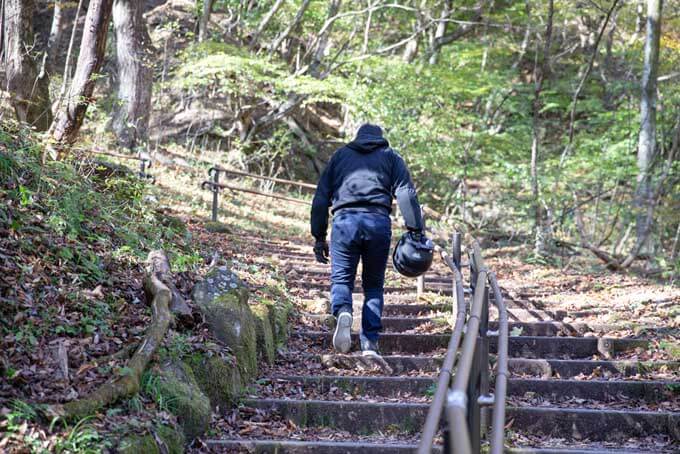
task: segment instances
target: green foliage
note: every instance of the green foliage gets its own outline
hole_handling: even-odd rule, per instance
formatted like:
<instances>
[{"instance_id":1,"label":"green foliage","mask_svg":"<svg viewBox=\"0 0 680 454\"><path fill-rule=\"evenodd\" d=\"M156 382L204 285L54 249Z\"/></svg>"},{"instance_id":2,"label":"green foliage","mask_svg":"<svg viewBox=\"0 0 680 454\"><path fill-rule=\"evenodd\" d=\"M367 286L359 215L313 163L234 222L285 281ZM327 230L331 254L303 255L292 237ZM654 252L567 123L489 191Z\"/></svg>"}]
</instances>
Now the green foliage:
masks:
<instances>
[{"instance_id":1,"label":"green foliage","mask_svg":"<svg viewBox=\"0 0 680 454\"><path fill-rule=\"evenodd\" d=\"M66 436L58 439L54 449L55 453L76 453L89 454L100 453L107 447L108 443L105 443L98 431L92 425L86 424L91 417L80 419L73 428L69 430Z\"/></svg>"},{"instance_id":2,"label":"green foliage","mask_svg":"<svg viewBox=\"0 0 680 454\"><path fill-rule=\"evenodd\" d=\"M152 371L147 371L142 375L141 388L141 392L151 398L158 406L161 411L172 412L173 398L171 397L167 397L163 390L161 379L157 374Z\"/></svg>"},{"instance_id":3,"label":"green foliage","mask_svg":"<svg viewBox=\"0 0 680 454\"><path fill-rule=\"evenodd\" d=\"M351 88L350 82L343 78L331 77L321 80L305 75L291 75L284 64L251 54L246 49L220 42L208 41L190 46L179 56L183 63L177 71L172 86L185 90L205 90L205 96L237 94L241 96L252 96L263 97L272 101L281 101L291 92L310 96L306 102L340 102L342 98Z\"/></svg>"}]
</instances>

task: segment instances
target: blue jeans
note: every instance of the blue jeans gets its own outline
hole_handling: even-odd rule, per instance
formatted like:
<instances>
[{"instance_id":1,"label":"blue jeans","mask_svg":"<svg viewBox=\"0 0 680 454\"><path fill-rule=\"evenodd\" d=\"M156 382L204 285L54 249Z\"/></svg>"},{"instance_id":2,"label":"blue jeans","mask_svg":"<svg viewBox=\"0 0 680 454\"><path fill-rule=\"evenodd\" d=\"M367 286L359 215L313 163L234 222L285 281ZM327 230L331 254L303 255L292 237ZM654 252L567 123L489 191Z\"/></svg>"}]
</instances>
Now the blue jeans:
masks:
<instances>
[{"instance_id":1,"label":"blue jeans","mask_svg":"<svg viewBox=\"0 0 680 454\"><path fill-rule=\"evenodd\" d=\"M391 223L388 215L379 213L353 212L349 211L334 217L332 226L330 250L331 260L331 306L333 315L337 316L342 311L352 312L352 296L358 263L361 258L363 268L362 275L364 302L362 310L362 324L361 339L376 342L382 327L381 318L384 301L383 295L386 266L390 248L391 234Z\"/></svg>"}]
</instances>

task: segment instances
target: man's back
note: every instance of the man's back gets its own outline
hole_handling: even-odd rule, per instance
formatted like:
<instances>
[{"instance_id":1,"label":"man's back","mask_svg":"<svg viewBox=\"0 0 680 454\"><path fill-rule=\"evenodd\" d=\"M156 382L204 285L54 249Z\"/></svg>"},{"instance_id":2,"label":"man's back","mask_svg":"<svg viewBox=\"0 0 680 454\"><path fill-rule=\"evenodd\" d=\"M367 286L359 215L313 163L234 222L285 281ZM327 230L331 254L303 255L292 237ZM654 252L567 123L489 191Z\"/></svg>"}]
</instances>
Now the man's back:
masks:
<instances>
[{"instance_id":1,"label":"man's back","mask_svg":"<svg viewBox=\"0 0 680 454\"><path fill-rule=\"evenodd\" d=\"M391 231L390 215L393 196L397 199L408 228L422 233L423 225L414 187L403 159L390 148L379 127L365 124L359 129L356 139L340 149L333 155L319 181L313 202L311 216L311 231L316 240L314 248L317 260L327 264L329 253L331 258L331 309L337 321L332 343L336 350L345 353L351 349L352 296L358 263L363 262L362 277L364 300L362 311L361 349L364 355L377 355L379 333L382 328L381 318L384 301L383 294L385 270L390 249ZM329 206L334 214L330 250L326 241Z\"/></svg>"},{"instance_id":2,"label":"man's back","mask_svg":"<svg viewBox=\"0 0 680 454\"><path fill-rule=\"evenodd\" d=\"M313 203L311 217L312 233L315 238L326 237L328 218L328 208L332 206L332 213L337 214L343 209L351 208L357 210L383 213L390 215L393 197L397 197L401 209L409 229L422 230L420 210L408 170L401 156L390 148L379 127L365 124L360 129L356 139L334 153L319 181Z\"/></svg>"}]
</instances>

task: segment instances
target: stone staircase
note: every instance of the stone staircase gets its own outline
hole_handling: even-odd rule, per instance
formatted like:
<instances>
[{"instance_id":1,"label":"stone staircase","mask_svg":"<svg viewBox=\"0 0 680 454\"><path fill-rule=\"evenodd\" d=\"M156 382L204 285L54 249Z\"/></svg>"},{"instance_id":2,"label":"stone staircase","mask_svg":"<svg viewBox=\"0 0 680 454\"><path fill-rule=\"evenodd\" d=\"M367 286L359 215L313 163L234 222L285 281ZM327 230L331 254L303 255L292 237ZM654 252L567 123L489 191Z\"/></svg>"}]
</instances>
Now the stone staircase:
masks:
<instances>
[{"instance_id":1,"label":"stone staircase","mask_svg":"<svg viewBox=\"0 0 680 454\"><path fill-rule=\"evenodd\" d=\"M385 362L380 364L360 356L356 334L353 338L354 352L347 355L334 354L331 346L333 319L327 315L328 268L315 263L309 247L286 242L270 242L262 246L288 269L288 284L307 309L300 313L287 347L273 367L264 368L260 378L243 400L240 408L225 416L225 430L204 442L212 452L285 453L411 453L416 448L434 390L438 371L450 337L451 277L440 268L427 277L427 294L417 298L414 281L404 281L389 270L384 315L384 332L379 343ZM527 302L510 301L509 377L506 419L506 442L509 452L534 453L680 452L680 361L636 361L635 352L646 348L652 339L610 337L593 333L607 333L610 326L562 322L568 311L557 308L538 308ZM361 295L355 295L354 330L360 326ZM496 341L491 337L491 354L495 353Z\"/></svg>"}]
</instances>

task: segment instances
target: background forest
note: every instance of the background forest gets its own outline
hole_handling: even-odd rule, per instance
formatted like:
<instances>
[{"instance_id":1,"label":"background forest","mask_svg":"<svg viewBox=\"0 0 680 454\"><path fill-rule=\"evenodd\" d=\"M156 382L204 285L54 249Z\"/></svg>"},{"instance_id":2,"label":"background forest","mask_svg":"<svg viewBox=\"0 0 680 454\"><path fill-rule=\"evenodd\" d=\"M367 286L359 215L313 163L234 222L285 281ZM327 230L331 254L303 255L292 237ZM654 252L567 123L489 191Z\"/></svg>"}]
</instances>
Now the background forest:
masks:
<instances>
[{"instance_id":1,"label":"background forest","mask_svg":"<svg viewBox=\"0 0 680 454\"><path fill-rule=\"evenodd\" d=\"M392 144L409 162L423 202L450 220L531 240L536 257L548 257L555 247L588 248L611 268L629 267L637 256L647 259L646 272L668 275L678 263L678 150L680 139L680 4L676 1L412 1L274 1L104 0L72 2L3 1L6 30L3 43L7 71L5 103L14 104L18 116L40 130L49 129L54 157L79 139L78 147L92 149L120 146L134 152L162 153L183 148L198 156L212 150L223 163L257 172L314 182L333 150L365 120L384 125ZM657 17L648 33L647 18ZM85 130L76 138L84 116Z\"/></svg>"}]
</instances>

